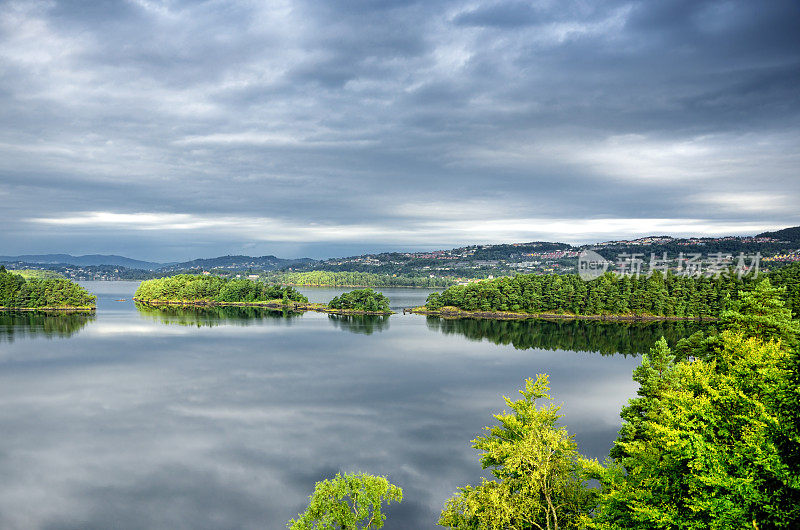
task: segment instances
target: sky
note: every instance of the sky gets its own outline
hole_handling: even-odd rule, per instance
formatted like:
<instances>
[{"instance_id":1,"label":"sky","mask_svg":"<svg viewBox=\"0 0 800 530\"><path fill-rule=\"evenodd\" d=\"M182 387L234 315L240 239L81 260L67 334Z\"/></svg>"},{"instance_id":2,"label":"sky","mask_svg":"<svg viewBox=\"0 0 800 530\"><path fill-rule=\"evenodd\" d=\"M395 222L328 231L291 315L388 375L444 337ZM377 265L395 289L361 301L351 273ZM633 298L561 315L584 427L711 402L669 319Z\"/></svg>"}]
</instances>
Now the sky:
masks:
<instances>
[{"instance_id":1,"label":"sky","mask_svg":"<svg viewBox=\"0 0 800 530\"><path fill-rule=\"evenodd\" d=\"M746 235L800 224L800 5L795 1L443 1L353 0L309 1L0 1L0 256L27 253L113 253L146 260L169 261L234 254L321 258L397 249L420 250L475 244L545 240L579 243L646 235Z\"/></svg>"}]
</instances>

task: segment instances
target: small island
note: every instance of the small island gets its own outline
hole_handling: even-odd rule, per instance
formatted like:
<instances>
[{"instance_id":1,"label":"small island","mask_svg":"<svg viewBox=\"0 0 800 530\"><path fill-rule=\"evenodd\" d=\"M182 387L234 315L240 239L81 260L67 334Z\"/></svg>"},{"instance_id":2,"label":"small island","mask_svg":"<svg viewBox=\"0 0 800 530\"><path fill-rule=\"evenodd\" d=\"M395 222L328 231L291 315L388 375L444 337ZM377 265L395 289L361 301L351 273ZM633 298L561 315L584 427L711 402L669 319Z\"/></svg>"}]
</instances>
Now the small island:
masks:
<instances>
[{"instance_id":1,"label":"small island","mask_svg":"<svg viewBox=\"0 0 800 530\"><path fill-rule=\"evenodd\" d=\"M4 266L0 266L0 310L10 311L94 311L96 307L96 297L81 286L70 280L58 277L47 277L41 278L27 277L6 270Z\"/></svg>"},{"instance_id":2,"label":"small island","mask_svg":"<svg viewBox=\"0 0 800 530\"><path fill-rule=\"evenodd\" d=\"M261 307L278 310L307 311L341 314L374 314L378 315L391 314L386 297L369 289L358 290L335 297L329 304L309 303L308 298L290 286L272 285L248 279L229 279L212 275L201 275L182 274L168 277L142 281L133 297L135 302L156 306L163 305L186 306L244 306Z\"/></svg>"},{"instance_id":3,"label":"small island","mask_svg":"<svg viewBox=\"0 0 800 530\"><path fill-rule=\"evenodd\" d=\"M365 314L391 314L389 299L381 293L368 289L357 289L333 298L328 304L328 308L343 312L357 312Z\"/></svg>"}]
</instances>

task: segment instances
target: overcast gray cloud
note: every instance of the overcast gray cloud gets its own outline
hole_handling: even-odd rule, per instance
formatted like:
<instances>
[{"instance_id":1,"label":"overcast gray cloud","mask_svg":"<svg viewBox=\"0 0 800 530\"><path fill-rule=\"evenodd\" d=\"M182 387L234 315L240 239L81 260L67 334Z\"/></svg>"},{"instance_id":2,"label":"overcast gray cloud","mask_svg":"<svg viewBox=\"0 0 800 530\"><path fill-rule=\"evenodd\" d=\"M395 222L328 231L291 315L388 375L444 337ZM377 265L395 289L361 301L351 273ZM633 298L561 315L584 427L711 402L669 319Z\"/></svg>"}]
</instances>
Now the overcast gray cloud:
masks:
<instances>
[{"instance_id":1,"label":"overcast gray cloud","mask_svg":"<svg viewBox=\"0 0 800 530\"><path fill-rule=\"evenodd\" d=\"M0 2L0 244L4 254L51 252L112 252L148 259L177 259L233 253L324 256L392 248L428 248L480 242L549 239L583 241L646 233L738 234L800 224L800 90L800 9L794 1L513 2L289 1L194 2L133 0L128 2L24 2Z\"/></svg>"}]
</instances>

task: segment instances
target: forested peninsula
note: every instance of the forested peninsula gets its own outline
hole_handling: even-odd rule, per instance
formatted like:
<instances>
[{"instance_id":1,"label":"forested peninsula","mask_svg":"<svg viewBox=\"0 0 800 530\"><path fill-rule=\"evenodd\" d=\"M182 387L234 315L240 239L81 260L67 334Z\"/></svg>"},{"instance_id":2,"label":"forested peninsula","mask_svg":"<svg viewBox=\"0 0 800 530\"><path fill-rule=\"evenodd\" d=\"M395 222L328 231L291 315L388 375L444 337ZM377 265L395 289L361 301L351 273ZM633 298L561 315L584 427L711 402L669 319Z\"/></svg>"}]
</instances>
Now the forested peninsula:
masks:
<instances>
[{"instance_id":1,"label":"forested peninsula","mask_svg":"<svg viewBox=\"0 0 800 530\"><path fill-rule=\"evenodd\" d=\"M717 278L680 276L657 271L648 277L620 276L609 273L591 281L585 281L575 274L563 275L520 275L450 287L442 292L429 295L425 305L411 310L415 313L453 317L494 318L506 319L539 317L544 318L585 318L615 320L714 320L726 308L728 301L737 298L739 291L748 289L753 282L753 276L722 275ZM784 300L795 315L800 307L800 262L769 275L774 285L785 286Z\"/></svg>"},{"instance_id":2,"label":"forested peninsula","mask_svg":"<svg viewBox=\"0 0 800 530\"><path fill-rule=\"evenodd\" d=\"M69 280L61 278L26 278L19 274L15 274L6 270L4 266L0 266L0 310L74 310L79 311L94 310L96 306L96 297L77 284Z\"/></svg>"},{"instance_id":3,"label":"forested peninsula","mask_svg":"<svg viewBox=\"0 0 800 530\"><path fill-rule=\"evenodd\" d=\"M405 287L428 288L444 288L454 285L455 281L451 278L441 277L433 277L429 275L379 274L363 272L308 271L310 272L284 272L268 273L262 277L270 283L298 286L353 287Z\"/></svg>"},{"instance_id":4,"label":"forested peninsula","mask_svg":"<svg viewBox=\"0 0 800 530\"><path fill-rule=\"evenodd\" d=\"M134 302L152 305L203 306L254 306L280 310L309 311L343 314L390 314L388 299L370 289L358 290L335 297L330 304L310 303L306 297L291 286L272 285L248 279L229 279L211 275L199 275L182 274L174 276L142 281L134 295Z\"/></svg>"}]
</instances>

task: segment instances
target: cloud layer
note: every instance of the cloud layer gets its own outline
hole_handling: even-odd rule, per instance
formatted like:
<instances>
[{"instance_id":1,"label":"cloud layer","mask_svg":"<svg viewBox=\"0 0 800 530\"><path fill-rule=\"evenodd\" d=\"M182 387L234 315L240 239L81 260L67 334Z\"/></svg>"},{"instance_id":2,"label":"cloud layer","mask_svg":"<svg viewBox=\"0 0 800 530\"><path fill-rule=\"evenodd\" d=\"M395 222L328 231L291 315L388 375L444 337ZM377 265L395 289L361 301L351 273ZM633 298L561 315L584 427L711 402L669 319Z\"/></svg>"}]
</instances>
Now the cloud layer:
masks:
<instances>
[{"instance_id":1,"label":"cloud layer","mask_svg":"<svg viewBox=\"0 0 800 530\"><path fill-rule=\"evenodd\" d=\"M477 242L555 239L577 241L640 233L747 233L799 223L800 112L800 10L794 2L532 2L162 2L144 0L112 3L5 1L0 10L0 191L3 252L115 252L148 259L176 259L235 252L322 256L398 247L438 247Z\"/></svg>"}]
</instances>

